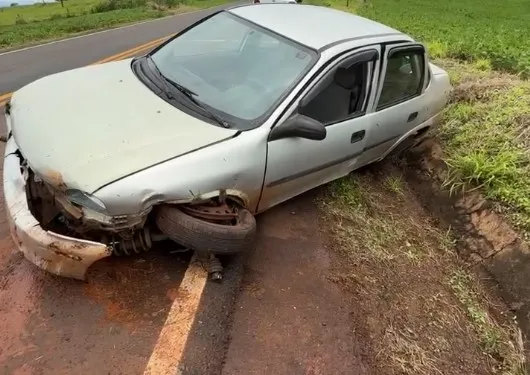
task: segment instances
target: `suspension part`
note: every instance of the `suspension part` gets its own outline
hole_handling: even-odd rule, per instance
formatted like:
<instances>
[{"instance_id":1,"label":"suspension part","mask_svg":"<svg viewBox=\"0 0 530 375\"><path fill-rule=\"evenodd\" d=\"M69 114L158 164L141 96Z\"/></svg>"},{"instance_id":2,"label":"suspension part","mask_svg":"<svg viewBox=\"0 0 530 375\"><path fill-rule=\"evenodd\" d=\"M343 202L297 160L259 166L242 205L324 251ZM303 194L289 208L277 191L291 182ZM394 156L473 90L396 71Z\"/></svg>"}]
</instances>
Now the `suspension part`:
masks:
<instances>
[{"instance_id":1,"label":"suspension part","mask_svg":"<svg viewBox=\"0 0 530 375\"><path fill-rule=\"evenodd\" d=\"M117 256L126 256L138 254L146 252L151 249L153 240L149 229L146 227L141 230L134 232L130 238L120 238L119 241L113 241L113 254Z\"/></svg>"},{"instance_id":2,"label":"suspension part","mask_svg":"<svg viewBox=\"0 0 530 375\"><path fill-rule=\"evenodd\" d=\"M223 273L223 267L218 257L213 254L210 254L208 265L208 269L207 270L209 274L212 281L219 281L221 280L223 276L222 271Z\"/></svg>"}]
</instances>

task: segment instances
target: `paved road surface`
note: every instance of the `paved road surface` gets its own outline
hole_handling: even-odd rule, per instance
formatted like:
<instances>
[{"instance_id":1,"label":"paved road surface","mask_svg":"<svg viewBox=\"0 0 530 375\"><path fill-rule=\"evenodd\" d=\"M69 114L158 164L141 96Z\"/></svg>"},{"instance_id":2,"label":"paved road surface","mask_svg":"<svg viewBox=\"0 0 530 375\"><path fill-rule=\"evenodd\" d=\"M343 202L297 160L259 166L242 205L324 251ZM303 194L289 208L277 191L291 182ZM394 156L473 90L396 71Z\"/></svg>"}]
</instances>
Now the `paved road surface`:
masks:
<instances>
[{"instance_id":1,"label":"paved road surface","mask_svg":"<svg viewBox=\"0 0 530 375\"><path fill-rule=\"evenodd\" d=\"M132 26L110 30L89 35L6 53L0 53L0 95L13 91L37 79L50 74L87 65L166 36L176 33L192 23L222 7L215 7L207 10L185 14L147 22Z\"/></svg>"}]
</instances>

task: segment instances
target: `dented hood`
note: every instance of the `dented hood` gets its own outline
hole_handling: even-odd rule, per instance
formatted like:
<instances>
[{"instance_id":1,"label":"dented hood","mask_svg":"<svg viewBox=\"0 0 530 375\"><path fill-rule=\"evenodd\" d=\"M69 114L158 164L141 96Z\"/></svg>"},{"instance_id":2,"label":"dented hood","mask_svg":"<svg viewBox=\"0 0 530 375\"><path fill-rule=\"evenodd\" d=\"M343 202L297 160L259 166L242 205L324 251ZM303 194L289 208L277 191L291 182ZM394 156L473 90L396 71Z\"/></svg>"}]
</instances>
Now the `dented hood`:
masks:
<instances>
[{"instance_id":1,"label":"dented hood","mask_svg":"<svg viewBox=\"0 0 530 375\"><path fill-rule=\"evenodd\" d=\"M147 88L132 72L129 59L100 65L89 66L44 77L20 89L12 95L11 118L12 133L22 153L35 173L52 184L64 183L67 187L80 189L90 193L102 186L137 171L219 141L232 137L238 131L218 127L191 116L170 105Z\"/></svg>"}]
</instances>

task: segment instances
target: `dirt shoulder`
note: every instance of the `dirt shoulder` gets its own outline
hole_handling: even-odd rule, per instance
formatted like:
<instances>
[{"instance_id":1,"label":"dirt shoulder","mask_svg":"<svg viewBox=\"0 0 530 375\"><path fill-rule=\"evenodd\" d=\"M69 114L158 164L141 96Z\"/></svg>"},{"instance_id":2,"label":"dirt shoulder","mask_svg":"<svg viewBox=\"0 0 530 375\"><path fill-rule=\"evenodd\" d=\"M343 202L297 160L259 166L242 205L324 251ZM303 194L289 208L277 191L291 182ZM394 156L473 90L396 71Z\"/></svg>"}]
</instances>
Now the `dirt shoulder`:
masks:
<instances>
[{"instance_id":1,"label":"dirt shoulder","mask_svg":"<svg viewBox=\"0 0 530 375\"><path fill-rule=\"evenodd\" d=\"M416 184L426 183L404 173L404 169L389 162L369 168L286 204L264 215L260 222L260 244L251 257L235 309L224 374L254 374L263 373L288 374L525 374L521 335L508 308L483 276L472 269L458 257L459 238L424 200L426 196L418 194Z\"/></svg>"},{"instance_id":2,"label":"dirt shoulder","mask_svg":"<svg viewBox=\"0 0 530 375\"><path fill-rule=\"evenodd\" d=\"M259 232L258 245L247 263L239 296L234 307L233 323L230 334L231 340L227 351L223 374L235 375L268 374L372 374L374 352L368 344L370 340L364 326L365 318L359 315L359 309L353 296L343 292L340 286L330 279L334 255L327 234L327 226L314 202L314 192L288 202L260 216L258 223Z\"/></svg>"}]
</instances>

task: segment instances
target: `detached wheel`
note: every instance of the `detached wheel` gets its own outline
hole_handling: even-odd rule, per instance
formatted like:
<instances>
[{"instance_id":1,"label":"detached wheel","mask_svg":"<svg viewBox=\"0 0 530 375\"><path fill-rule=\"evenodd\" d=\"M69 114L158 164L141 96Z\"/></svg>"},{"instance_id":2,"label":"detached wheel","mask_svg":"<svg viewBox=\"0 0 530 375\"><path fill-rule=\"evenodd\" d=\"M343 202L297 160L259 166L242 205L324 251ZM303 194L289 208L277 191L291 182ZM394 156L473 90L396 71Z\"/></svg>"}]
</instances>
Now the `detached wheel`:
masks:
<instances>
[{"instance_id":1,"label":"detached wheel","mask_svg":"<svg viewBox=\"0 0 530 375\"><path fill-rule=\"evenodd\" d=\"M164 234L174 241L193 250L208 252L221 255L238 253L246 250L250 248L254 245L256 234L256 222L254 216L246 209L238 209L234 219L228 223L222 224L195 217L174 206L164 205L158 208L155 219L158 227Z\"/></svg>"}]
</instances>

